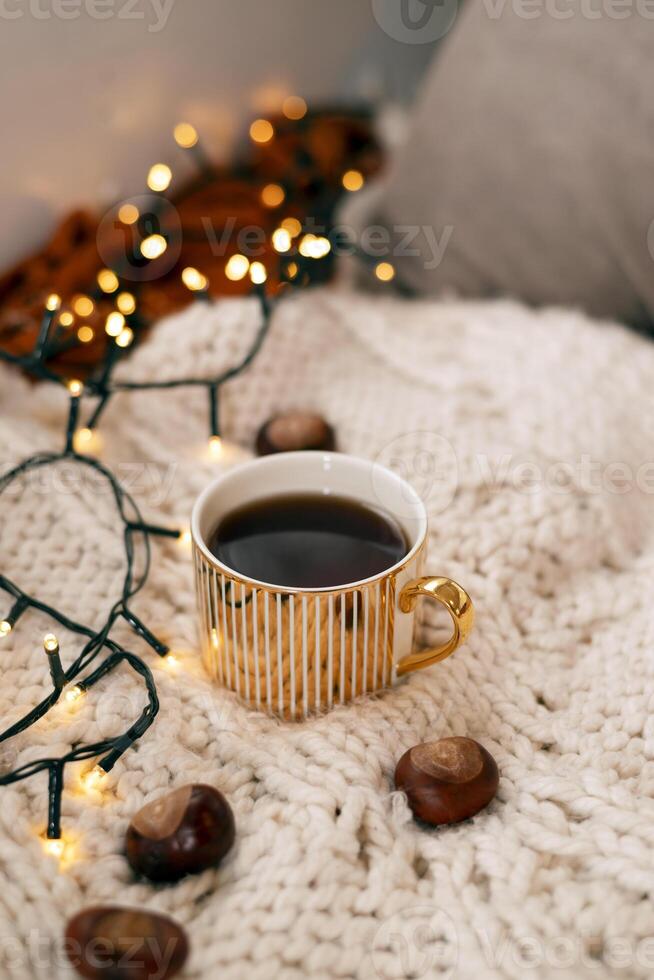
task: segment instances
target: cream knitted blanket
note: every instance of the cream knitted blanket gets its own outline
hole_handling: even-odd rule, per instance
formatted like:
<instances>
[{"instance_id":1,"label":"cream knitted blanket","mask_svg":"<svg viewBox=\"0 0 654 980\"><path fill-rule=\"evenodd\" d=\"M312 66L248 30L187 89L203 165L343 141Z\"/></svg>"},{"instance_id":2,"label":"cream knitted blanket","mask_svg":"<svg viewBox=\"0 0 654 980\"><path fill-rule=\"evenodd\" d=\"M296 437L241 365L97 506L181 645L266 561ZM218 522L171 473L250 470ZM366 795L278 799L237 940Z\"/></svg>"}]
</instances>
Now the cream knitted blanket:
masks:
<instances>
[{"instance_id":1,"label":"cream knitted blanket","mask_svg":"<svg viewBox=\"0 0 654 980\"><path fill-rule=\"evenodd\" d=\"M258 425L279 408L314 407L335 425L342 450L399 465L427 500L432 516L429 570L459 579L475 598L478 625L469 643L445 663L413 676L391 693L304 723L282 724L245 709L207 681L198 657L190 556L177 542L155 541L152 575L133 610L176 649L181 665L167 669L126 630L117 635L154 665L162 712L146 737L120 762L104 790L84 793L71 772L62 806L68 857L62 870L41 845L48 789L40 778L0 790L0 978L70 978L59 946L66 920L93 903L123 903L165 911L186 927L193 947L185 977L236 980L323 978L649 977L654 969L654 733L652 575L654 564L653 346L622 329L563 311L532 312L514 303L415 303L318 290L285 302L276 313L271 333L252 369L225 389L222 414L227 439L250 447ZM0 498L2 570L23 587L91 624L99 624L120 588L122 553L107 494L67 466ZM102 458L125 478L150 521L187 524L193 499L219 468L206 457L207 404L199 391L118 396L104 418ZM192 781L212 783L227 795L236 813L237 847L221 868L161 890L133 880L121 851L126 824L139 807L168 789ZM428 830L415 825L402 795L392 793L393 766L408 746L451 733L479 739L496 756L502 775L498 798L474 820L452 829ZM217 370L236 360L257 327L257 309L251 301L226 301L167 319L121 371L138 378ZM141 709L142 690L128 671L114 676L73 709L62 706L0 755L3 768L123 730ZM16 373L0 369L0 451L4 467L33 451L61 446L65 398L51 386L30 387ZM4 728L50 689L39 640L50 624L30 614L2 644L0 710ZM426 619L420 640L433 642L438 623ZM62 635L63 661L73 657L74 640Z\"/></svg>"}]
</instances>

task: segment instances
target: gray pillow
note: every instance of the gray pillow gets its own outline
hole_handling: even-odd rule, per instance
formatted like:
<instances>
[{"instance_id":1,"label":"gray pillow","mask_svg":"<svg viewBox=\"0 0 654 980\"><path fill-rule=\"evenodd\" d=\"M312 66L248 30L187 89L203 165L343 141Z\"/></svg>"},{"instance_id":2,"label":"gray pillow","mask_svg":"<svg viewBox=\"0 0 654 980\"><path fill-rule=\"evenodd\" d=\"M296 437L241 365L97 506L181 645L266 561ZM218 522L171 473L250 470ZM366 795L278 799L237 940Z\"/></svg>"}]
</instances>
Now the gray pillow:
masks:
<instances>
[{"instance_id":1,"label":"gray pillow","mask_svg":"<svg viewBox=\"0 0 654 980\"><path fill-rule=\"evenodd\" d=\"M424 294L435 294L449 287L464 296L510 295L534 304L565 304L647 328L654 320L654 149L654 0L471 0L464 8L434 62L422 98L411 121L408 137L365 219L381 222L392 232L398 280Z\"/></svg>"}]
</instances>

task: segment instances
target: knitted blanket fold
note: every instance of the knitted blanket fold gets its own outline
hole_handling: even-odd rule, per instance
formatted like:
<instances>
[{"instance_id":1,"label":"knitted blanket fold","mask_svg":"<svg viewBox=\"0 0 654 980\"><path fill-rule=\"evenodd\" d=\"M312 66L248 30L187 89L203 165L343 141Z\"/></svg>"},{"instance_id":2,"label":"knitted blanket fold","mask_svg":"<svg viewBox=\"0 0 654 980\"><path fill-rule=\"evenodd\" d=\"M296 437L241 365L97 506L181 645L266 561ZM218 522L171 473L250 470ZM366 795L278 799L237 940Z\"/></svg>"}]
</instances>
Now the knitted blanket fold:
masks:
<instances>
[{"instance_id":1,"label":"knitted blanket fold","mask_svg":"<svg viewBox=\"0 0 654 980\"><path fill-rule=\"evenodd\" d=\"M653 346L630 332L561 309L534 312L514 303L422 303L318 289L280 303L268 338L249 371L225 387L221 409L227 451L219 464L208 457L206 396L192 389L118 395L103 418L101 459L119 474L153 524L187 525L195 496L222 468L245 458L260 424L279 409L313 408L335 425L341 450L392 464L418 488L431 514L429 571L454 577L472 594L478 622L468 643L445 663L411 676L392 691L304 722L287 725L247 709L208 680L199 658L189 549L173 540L154 540L151 576L132 608L177 654L179 667L165 666L124 626L114 635L153 665L162 706L153 728L118 764L102 790L84 791L74 770L68 774L61 817L69 856L62 869L41 847L48 801L45 777L0 789L0 977L7 980L49 980L74 976L61 948L67 918L86 906L103 903L145 907L172 915L188 932L192 950L184 976L193 980L301 980L305 978L560 978L649 977L654 964L651 894L654 890L654 619L649 591L654 569ZM110 494L76 466L50 468L0 497L1 570L25 589L91 626L100 625L121 588L124 557ZM221 867L163 889L135 880L121 852L126 825L143 804L189 781L210 783L226 794L236 814L237 845ZM445 830L418 827L392 781L396 760L414 743L453 734L475 737L494 755L502 772L498 797L473 820ZM216 372L239 359L258 327L257 305L247 299L193 307L163 322L119 370L124 377L147 379ZM0 771L124 730L142 709L143 692L131 673L119 671L72 707L62 704L17 741L0 746ZM33 386L13 371L0 367L0 458L4 469L25 456L62 445L66 411L65 393L49 385ZM53 624L31 613L1 642L0 717L3 729L44 696L50 685L40 641ZM418 643L434 643L442 622L425 605ZM59 631L64 665L76 655L80 640ZM0 619L10 602L0 593Z\"/></svg>"}]
</instances>

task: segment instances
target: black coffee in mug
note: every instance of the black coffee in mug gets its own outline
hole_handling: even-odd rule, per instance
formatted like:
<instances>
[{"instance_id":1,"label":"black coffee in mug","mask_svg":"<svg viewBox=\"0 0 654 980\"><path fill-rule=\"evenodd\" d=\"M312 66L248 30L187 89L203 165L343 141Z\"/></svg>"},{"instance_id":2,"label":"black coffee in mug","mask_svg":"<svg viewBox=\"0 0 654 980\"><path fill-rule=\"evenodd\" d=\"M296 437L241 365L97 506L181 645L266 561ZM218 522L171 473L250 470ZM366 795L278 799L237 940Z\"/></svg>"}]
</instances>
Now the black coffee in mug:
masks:
<instances>
[{"instance_id":1,"label":"black coffee in mug","mask_svg":"<svg viewBox=\"0 0 654 980\"><path fill-rule=\"evenodd\" d=\"M390 514L350 498L310 493L269 497L242 506L224 517L209 541L211 551L222 563L241 575L274 585L292 588L314 589L336 587L375 576L396 564L408 553L408 542L400 525Z\"/></svg>"}]
</instances>

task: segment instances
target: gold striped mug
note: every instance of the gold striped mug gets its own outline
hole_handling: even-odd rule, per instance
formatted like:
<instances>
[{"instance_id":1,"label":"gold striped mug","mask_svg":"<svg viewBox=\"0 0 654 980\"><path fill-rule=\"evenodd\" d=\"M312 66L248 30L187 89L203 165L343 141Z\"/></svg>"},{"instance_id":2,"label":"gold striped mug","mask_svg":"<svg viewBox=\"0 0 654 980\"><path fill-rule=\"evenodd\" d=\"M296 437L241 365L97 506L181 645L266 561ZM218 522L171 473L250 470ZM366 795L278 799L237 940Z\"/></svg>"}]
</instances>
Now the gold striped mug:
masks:
<instances>
[{"instance_id":1,"label":"gold striped mug","mask_svg":"<svg viewBox=\"0 0 654 980\"><path fill-rule=\"evenodd\" d=\"M410 485L393 472L378 464L340 453L296 452L266 456L229 470L203 492L195 504L192 519L195 574L204 660L212 677L251 706L288 719L296 719L392 686L400 676L444 660L465 640L473 624L474 610L469 596L454 580L423 575L427 541L427 514L422 500ZM208 544L220 521L238 507L267 497L299 493L330 494L352 498L374 508L384 508L402 525L410 550L398 563L372 578L335 587L312 590L287 588L241 575L216 558ZM454 628L447 642L435 648L413 652L416 603L420 596L427 596L447 609Z\"/></svg>"}]
</instances>

